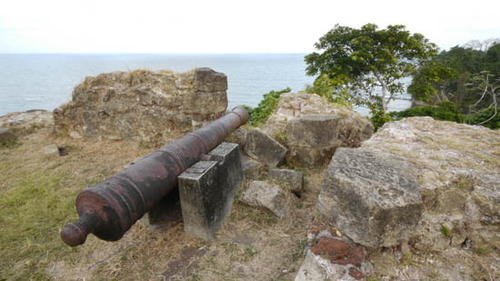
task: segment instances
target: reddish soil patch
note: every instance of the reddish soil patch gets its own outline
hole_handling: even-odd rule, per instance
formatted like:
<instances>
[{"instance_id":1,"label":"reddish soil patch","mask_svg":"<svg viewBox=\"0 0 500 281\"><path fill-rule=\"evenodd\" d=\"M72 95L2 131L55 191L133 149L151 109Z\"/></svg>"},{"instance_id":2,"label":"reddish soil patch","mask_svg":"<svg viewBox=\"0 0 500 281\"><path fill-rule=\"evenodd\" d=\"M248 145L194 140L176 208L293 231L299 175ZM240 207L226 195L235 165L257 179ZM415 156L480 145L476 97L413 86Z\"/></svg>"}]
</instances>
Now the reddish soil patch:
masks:
<instances>
[{"instance_id":1,"label":"reddish soil patch","mask_svg":"<svg viewBox=\"0 0 500 281\"><path fill-rule=\"evenodd\" d=\"M342 265L346 265L351 264L360 267L365 258L364 252L362 248L348 243L344 241L336 239L324 237L319 239L311 249L314 254L319 255L326 257L333 263Z\"/></svg>"}]
</instances>

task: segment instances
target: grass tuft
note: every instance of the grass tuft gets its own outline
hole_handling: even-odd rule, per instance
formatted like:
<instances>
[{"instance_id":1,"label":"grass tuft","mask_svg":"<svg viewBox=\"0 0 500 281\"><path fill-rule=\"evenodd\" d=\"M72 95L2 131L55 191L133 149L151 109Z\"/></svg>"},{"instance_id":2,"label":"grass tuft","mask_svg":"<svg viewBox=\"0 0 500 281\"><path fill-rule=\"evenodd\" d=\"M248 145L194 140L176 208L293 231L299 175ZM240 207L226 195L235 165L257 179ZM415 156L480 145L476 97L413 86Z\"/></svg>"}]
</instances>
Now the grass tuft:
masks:
<instances>
[{"instance_id":1,"label":"grass tuft","mask_svg":"<svg viewBox=\"0 0 500 281\"><path fill-rule=\"evenodd\" d=\"M452 235L452 230L447 226L443 224L444 225L441 225L440 231L444 237L450 238Z\"/></svg>"}]
</instances>

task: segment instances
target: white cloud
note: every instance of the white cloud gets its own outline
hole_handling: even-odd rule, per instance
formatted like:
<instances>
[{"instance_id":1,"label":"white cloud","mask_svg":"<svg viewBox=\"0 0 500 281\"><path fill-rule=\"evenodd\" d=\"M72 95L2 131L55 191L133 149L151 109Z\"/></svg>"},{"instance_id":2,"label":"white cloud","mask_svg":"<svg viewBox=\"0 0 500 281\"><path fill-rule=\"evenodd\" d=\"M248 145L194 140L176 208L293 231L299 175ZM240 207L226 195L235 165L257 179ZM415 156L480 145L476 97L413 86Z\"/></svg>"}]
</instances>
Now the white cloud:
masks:
<instances>
[{"instance_id":1,"label":"white cloud","mask_svg":"<svg viewBox=\"0 0 500 281\"><path fill-rule=\"evenodd\" d=\"M444 49L474 39L500 37L500 22L497 15L500 8L499 1L478 0L473 2L443 1L339 1L326 0L292 1L255 0L251 1L221 0L204 1L200 0L160 1L144 0L140 1L92 0L79 1L63 0L3 0L0 4L0 52L105 52L206 53L249 52L310 52L315 41L337 23L356 27L371 21L383 27L389 24L404 24L413 32L420 32Z\"/></svg>"}]
</instances>

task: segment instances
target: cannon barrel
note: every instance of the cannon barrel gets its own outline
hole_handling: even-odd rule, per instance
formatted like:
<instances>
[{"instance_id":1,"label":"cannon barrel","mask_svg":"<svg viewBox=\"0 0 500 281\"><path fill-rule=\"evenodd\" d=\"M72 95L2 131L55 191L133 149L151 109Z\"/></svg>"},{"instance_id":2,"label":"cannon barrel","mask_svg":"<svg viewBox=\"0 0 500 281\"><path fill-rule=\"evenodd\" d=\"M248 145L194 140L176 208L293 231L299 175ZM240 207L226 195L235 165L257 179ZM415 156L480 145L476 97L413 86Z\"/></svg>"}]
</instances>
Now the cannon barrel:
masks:
<instances>
[{"instance_id":1,"label":"cannon barrel","mask_svg":"<svg viewBox=\"0 0 500 281\"><path fill-rule=\"evenodd\" d=\"M78 222L65 224L60 233L62 240L70 246L76 246L84 243L88 234L92 233L103 240L114 241L119 240L131 226L147 212L153 208L160 200L177 186L177 176L194 164L204 155L216 147L232 132L242 125L246 123L249 117L248 112L240 106L235 108L226 115L195 131L187 134L179 138L146 156L132 163L124 170L95 186L87 188L78 194L75 204L79 218Z\"/></svg>"}]
</instances>

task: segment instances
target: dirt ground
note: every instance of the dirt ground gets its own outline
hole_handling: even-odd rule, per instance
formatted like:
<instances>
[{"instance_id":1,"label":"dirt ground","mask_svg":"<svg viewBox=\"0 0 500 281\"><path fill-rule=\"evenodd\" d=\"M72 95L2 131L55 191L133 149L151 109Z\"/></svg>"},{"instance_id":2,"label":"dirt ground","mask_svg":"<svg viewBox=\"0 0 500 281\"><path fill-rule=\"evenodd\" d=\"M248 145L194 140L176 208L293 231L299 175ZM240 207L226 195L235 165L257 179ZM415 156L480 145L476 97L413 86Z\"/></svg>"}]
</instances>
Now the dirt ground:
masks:
<instances>
[{"instance_id":1,"label":"dirt ground","mask_svg":"<svg viewBox=\"0 0 500 281\"><path fill-rule=\"evenodd\" d=\"M278 219L268 211L252 208L235 201L231 215L224 224L215 241L206 242L184 234L182 221L165 228L151 227L146 216L135 224L119 242L104 242L91 235L83 246L72 248L65 245L59 237L59 231L66 222L77 219L74 202L77 193L85 187L99 182L119 171L129 162L149 152L151 148L139 147L134 143L104 141L89 142L51 137L49 129L43 129L21 139L21 143L15 147L0 149L0 280L231 280L293 280L304 256L307 226L314 215L314 207L322 174L318 171L306 171L305 190L302 198L296 200L293 214L288 219ZM64 148L64 156L46 156L42 149L51 143Z\"/></svg>"}]
</instances>

